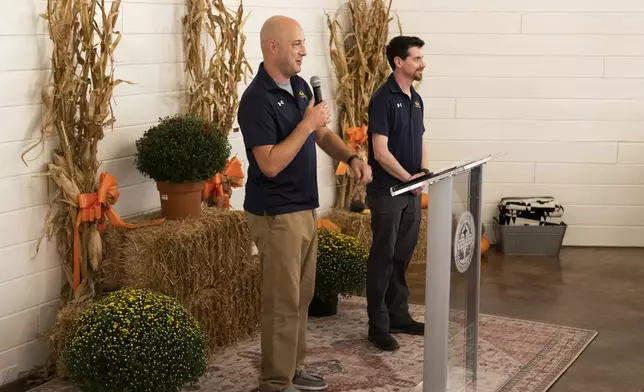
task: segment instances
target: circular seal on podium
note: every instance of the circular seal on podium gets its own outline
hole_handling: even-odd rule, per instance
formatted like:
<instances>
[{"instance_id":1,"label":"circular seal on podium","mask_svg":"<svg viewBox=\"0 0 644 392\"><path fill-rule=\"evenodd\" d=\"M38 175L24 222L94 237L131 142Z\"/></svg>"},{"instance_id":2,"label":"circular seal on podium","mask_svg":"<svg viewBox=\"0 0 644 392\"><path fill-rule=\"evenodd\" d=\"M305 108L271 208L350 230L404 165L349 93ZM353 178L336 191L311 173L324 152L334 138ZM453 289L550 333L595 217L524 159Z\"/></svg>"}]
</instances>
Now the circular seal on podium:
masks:
<instances>
[{"instance_id":1,"label":"circular seal on podium","mask_svg":"<svg viewBox=\"0 0 644 392\"><path fill-rule=\"evenodd\" d=\"M453 248L453 254L455 266L460 273L464 273L469 267L474 254L476 237L475 220L473 216L469 211L465 211L460 217L456 227Z\"/></svg>"}]
</instances>

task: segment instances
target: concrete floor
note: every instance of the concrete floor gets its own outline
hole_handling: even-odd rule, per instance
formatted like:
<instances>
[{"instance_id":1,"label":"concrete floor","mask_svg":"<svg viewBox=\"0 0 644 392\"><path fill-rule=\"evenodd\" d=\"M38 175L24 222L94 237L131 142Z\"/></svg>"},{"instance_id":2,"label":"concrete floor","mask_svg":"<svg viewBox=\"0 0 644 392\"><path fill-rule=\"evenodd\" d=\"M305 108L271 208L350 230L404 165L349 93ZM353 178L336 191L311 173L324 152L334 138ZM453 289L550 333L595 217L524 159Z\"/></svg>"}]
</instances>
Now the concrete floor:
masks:
<instances>
[{"instance_id":1,"label":"concrete floor","mask_svg":"<svg viewBox=\"0 0 644 392\"><path fill-rule=\"evenodd\" d=\"M491 314L571 326L599 331L599 335L548 392L644 392L644 249L625 249L563 248L559 257L505 257L493 248L486 255L482 263L481 296L481 312ZM411 265L407 276L413 303L424 304L425 265Z\"/></svg>"}]
</instances>

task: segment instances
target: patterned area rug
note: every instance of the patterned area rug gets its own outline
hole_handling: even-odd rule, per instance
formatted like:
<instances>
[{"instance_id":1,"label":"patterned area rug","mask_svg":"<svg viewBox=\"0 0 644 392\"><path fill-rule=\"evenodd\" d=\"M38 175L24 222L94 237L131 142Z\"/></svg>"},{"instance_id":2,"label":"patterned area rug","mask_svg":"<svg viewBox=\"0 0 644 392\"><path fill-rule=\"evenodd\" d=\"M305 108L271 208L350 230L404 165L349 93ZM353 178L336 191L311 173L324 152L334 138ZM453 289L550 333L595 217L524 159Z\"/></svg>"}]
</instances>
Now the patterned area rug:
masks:
<instances>
[{"instance_id":1,"label":"patterned area rug","mask_svg":"<svg viewBox=\"0 0 644 392\"><path fill-rule=\"evenodd\" d=\"M479 330L478 376L476 381L465 386L462 365L464 357L463 344L464 338L462 312L453 312L450 328L450 364L453 368L450 373L450 391L477 392L544 392L558 379L597 335L594 331L487 315L481 315ZM382 352L371 345L366 339L366 299L357 297L340 301L338 313L335 317L310 320L309 347L306 366L310 372L324 375L329 383L328 392L395 392L414 391L422 380L423 362L423 336L396 335L401 347L395 352ZM250 392L255 390L260 362L260 350L259 337L230 347L214 357L200 385L192 387L188 390L210 392ZM56 380L33 390L39 392L60 391L70 392L79 390L64 381ZM424 306L411 305L411 311L417 320L423 320Z\"/></svg>"}]
</instances>

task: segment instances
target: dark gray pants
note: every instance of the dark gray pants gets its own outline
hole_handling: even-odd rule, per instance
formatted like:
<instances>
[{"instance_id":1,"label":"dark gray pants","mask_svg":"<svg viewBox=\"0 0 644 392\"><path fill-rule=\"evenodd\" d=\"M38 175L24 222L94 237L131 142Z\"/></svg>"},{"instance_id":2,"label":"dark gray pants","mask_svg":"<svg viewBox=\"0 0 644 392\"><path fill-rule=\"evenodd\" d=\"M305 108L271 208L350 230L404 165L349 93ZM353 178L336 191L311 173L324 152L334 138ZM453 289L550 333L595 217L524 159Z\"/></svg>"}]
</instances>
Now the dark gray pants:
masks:
<instances>
[{"instance_id":1,"label":"dark gray pants","mask_svg":"<svg viewBox=\"0 0 644 392\"><path fill-rule=\"evenodd\" d=\"M405 274L411 259L417 243L421 218L421 197L408 193L394 197L383 195L369 195L367 202L371 211L371 224L373 235L372 244L368 260L367 273L367 309L369 320L370 332L389 332L390 325L396 326L409 323L411 319L408 307L408 300L409 292L406 281Z\"/></svg>"}]
</instances>

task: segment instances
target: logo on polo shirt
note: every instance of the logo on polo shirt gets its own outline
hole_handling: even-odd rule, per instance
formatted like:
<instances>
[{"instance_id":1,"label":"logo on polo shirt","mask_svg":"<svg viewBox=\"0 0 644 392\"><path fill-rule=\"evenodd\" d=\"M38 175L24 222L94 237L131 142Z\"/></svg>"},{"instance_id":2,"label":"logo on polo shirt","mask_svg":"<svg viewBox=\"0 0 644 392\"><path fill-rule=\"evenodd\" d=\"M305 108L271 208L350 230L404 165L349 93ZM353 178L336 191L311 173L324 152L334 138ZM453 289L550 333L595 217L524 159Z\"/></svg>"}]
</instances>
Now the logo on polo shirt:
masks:
<instances>
[{"instance_id":1,"label":"logo on polo shirt","mask_svg":"<svg viewBox=\"0 0 644 392\"><path fill-rule=\"evenodd\" d=\"M301 98L305 99L306 97L305 93L301 90L298 93L298 94Z\"/></svg>"},{"instance_id":2,"label":"logo on polo shirt","mask_svg":"<svg viewBox=\"0 0 644 392\"><path fill-rule=\"evenodd\" d=\"M278 101L277 105L278 103L278 107L279 105L281 108L282 104L283 106L284 104L283 100L279 100L281 101Z\"/></svg>"},{"instance_id":3,"label":"logo on polo shirt","mask_svg":"<svg viewBox=\"0 0 644 392\"><path fill-rule=\"evenodd\" d=\"M414 103L417 108L421 108L420 103L419 101L415 101Z\"/></svg>"},{"instance_id":4,"label":"logo on polo shirt","mask_svg":"<svg viewBox=\"0 0 644 392\"><path fill-rule=\"evenodd\" d=\"M404 105L401 103L396 103L396 105L399 109L400 108Z\"/></svg>"}]
</instances>

